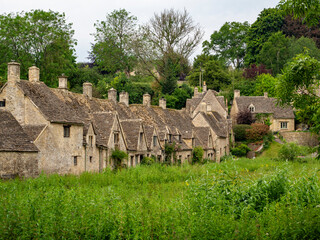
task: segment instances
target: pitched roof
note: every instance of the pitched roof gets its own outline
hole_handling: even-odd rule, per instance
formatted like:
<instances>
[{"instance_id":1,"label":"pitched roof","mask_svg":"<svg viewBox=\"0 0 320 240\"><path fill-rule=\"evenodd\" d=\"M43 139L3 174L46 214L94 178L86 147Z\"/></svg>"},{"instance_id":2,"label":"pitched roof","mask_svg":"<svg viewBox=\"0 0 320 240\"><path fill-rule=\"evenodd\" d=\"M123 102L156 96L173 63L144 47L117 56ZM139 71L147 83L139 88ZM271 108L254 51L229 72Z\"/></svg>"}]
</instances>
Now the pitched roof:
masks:
<instances>
[{"instance_id":1,"label":"pitched roof","mask_svg":"<svg viewBox=\"0 0 320 240\"><path fill-rule=\"evenodd\" d=\"M150 147L154 145L152 145L153 143L153 136L154 136L153 134L155 130L155 127L152 125L146 125L145 123L144 128L145 134L148 148L152 148Z\"/></svg>"},{"instance_id":2,"label":"pitched roof","mask_svg":"<svg viewBox=\"0 0 320 240\"><path fill-rule=\"evenodd\" d=\"M26 125L21 127L23 128L23 129L25 133L29 136L30 140L35 141L39 135L46 126L47 125Z\"/></svg>"},{"instance_id":3,"label":"pitched roof","mask_svg":"<svg viewBox=\"0 0 320 240\"><path fill-rule=\"evenodd\" d=\"M29 137L23 130L21 126L15 118L8 111L0 110L0 122L1 126L0 131L0 151L13 152L38 152L38 150L36 146L32 143L30 138Z\"/></svg>"},{"instance_id":4,"label":"pitched roof","mask_svg":"<svg viewBox=\"0 0 320 240\"><path fill-rule=\"evenodd\" d=\"M112 127L116 116L114 113L110 112L101 112L99 113L94 113L93 116L93 124L95 131L96 135L96 139L97 145L108 147L108 144L111 132Z\"/></svg>"},{"instance_id":5,"label":"pitched roof","mask_svg":"<svg viewBox=\"0 0 320 240\"><path fill-rule=\"evenodd\" d=\"M209 127L195 127L194 130L194 134L199 140L201 144L204 148L205 150L208 146L208 144L210 131Z\"/></svg>"},{"instance_id":6,"label":"pitched roof","mask_svg":"<svg viewBox=\"0 0 320 240\"><path fill-rule=\"evenodd\" d=\"M214 115L213 113L205 113L201 112L201 113L210 126L216 134L220 137L227 137L227 122L225 121L222 122L217 119Z\"/></svg>"},{"instance_id":7,"label":"pitched roof","mask_svg":"<svg viewBox=\"0 0 320 240\"><path fill-rule=\"evenodd\" d=\"M139 138L140 137L139 132L140 134L141 120L139 119L131 119L127 120L121 120L120 123L121 125L126 138L128 150L137 150L138 146Z\"/></svg>"},{"instance_id":8,"label":"pitched roof","mask_svg":"<svg viewBox=\"0 0 320 240\"><path fill-rule=\"evenodd\" d=\"M269 113L274 114L274 118L278 119L281 118L295 118L294 115L293 110L290 106L282 107L277 105L277 100L274 98L266 98L263 96L242 96L235 98L235 100L240 111L241 109L247 108L252 104L255 108L255 112L253 113Z\"/></svg>"},{"instance_id":9,"label":"pitched roof","mask_svg":"<svg viewBox=\"0 0 320 240\"><path fill-rule=\"evenodd\" d=\"M28 81L24 80L20 80L17 84L21 89L26 96L30 98L45 116L49 121L54 122L65 123L84 124L78 117L75 113L71 106L70 106L53 94L50 88L46 86L43 82L32 83Z\"/></svg>"}]
</instances>

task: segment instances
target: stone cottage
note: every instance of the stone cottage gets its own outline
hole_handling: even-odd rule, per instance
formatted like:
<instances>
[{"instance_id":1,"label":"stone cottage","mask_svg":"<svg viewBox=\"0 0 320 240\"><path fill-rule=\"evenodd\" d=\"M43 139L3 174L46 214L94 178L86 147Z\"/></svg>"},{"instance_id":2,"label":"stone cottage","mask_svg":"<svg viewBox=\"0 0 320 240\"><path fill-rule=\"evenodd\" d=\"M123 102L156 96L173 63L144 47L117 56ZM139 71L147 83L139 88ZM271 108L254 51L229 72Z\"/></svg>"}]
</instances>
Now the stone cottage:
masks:
<instances>
[{"instance_id":1,"label":"stone cottage","mask_svg":"<svg viewBox=\"0 0 320 240\"><path fill-rule=\"evenodd\" d=\"M140 163L143 157L154 156L157 161L162 162L165 158L165 143L175 144L176 148L175 157L172 161L177 160L183 162L191 160L193 146L202 146L205 151L205 158L219 162L222 156L229 153L229 143L231 122L227 117L227 109L223 97L219 97L214 91L204 89L203 93L199 93L196 87L194 97L188 101L186 109L179 110L167 109L165 99L159 99L159 106L150 106L151 98L149 94L143 95L143 104L129 104L129 94L124 92L119 93L119 103L116 98L118 94L115 89L108 90L108 99L99 99L92 97L92 83L83 83L83 94L70 92L67 88L67 76L58 77L59 87L54 89L50 88L40 81L40 73L38 67L29 67L29 80L20 80L20 64L13 62L8 64L8 81L0 90L0 122L3 127L0 131L0 172L1 176L8 174L23 176L35 176L40 173L78 174L85 171L97 172L114 165L110 157L114 149L119 149L128 153L127 166L135 166Z\"/></svg>"},{"instance_id":2,"label":"stone cottage","mask_svg":"<svg viewBox=\"0 0 320 240\"><path fill-rule=\"evenodd\" d=\"M288 106L284 107L278 106L275 98L270 98L267 93L264 93L264 96L240 96L240 90L234 90L234 97L232 106L230 114L233 124L236 124L237 116L239 112L245 110L249 110L256 119L260 117L263 118L269 118L271 124L269 129L274 132L283 131L291 131L295 130L295 118L292 107Z\"/></svg>"}]
</instances>

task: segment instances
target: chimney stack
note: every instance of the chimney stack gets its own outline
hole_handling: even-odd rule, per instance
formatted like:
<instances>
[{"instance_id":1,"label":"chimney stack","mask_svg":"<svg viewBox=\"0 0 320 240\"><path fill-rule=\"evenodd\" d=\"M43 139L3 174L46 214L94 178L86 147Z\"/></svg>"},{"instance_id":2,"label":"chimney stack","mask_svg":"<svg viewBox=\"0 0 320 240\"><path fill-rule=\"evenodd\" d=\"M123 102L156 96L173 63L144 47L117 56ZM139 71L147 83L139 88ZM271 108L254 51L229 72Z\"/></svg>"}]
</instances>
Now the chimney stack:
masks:
<instances>
[{"instance_id":1,"label":"chimney stack","mask_svg":"<svg viewBox=\"0 0 320 240\"><path fill-rule=\"evenodd\" d=\"M264 98L268 98L268 92L264 92Z\"/></svg>"},{"instance_id":2,"label":"chimney stack","mask_svg":"<svg viewBox=\"0 0 320 240\"><path fill-rule=\"evenodd\" d=\"M240 97L240 90L234 90L234 99L238 97Z\"/></svg>"},{"instance_id":3,"label":"chimney stack","mask_svg":"<svg viewBox=\"0 0 320 240\"><path fill-rule=\"evenodd\" d=\"M40 80L40 69L35 66L33 66L29 68L29 81L32 82L39 82Z\"/></svg>"},{"instance_id":4,"label":"chimney stack","mask_svg":"<svg viewBox=\"0 0 320 240\"><path fill-rule=\"evenodd\" d=\"M151 103L151 98L150 94L147 93L143 95L143 105L147 107L150 107Z\"/></svg>"},{"instance_id":5,"label":"chimney stack","mask_svg":"<svg viewBox=\"0 0 320 240\"><path fill-rule=\"evenodd\" d=\"M198 97L199 91L198 93L198 88L196 86L194 89L194 97Z\"/></svg>"},{"instance_id":6,"label":"chimney stack","mask_svg":"<svg viewBox=\"0 0 320 240\"><path fill-rule=\"evenodd\" d=\"M112 88L108 90L108 99L113 101L116 102L117 100L117 91L113 88Z\"/></svg>"},{"instance_id":7,"label":"chimney stack","mask_svg":"<svg viewBox=\"0 0 320 240\"><path fill-rule=\"evenodd\" d=\"M8 63L8 74L7 78L8 82L15 81L20 81L20 64L16 62L12 62L14 61Z\"/></svg>"},{"instance_id":8,"label":"chimney stack","mask_svg":"<svg viewBox=\"0 0 320 240\"><path fill-rule=\"evenodd\" d=\"M162 97L162 98L159 99L159 105L162 109L166 109L166 99Z\"/></svg>"},{"instance_id":9,"label":"chimney stack","mask_svg":"<svg viewBox=\"0 0 320 240\"><path fill-rule=\"evenodd\" d=\"M127 106L129 106L129 96L128 92L126 92L122 91L119 95L119 102L122 103L123 103Z\"/></svg>"},{"instance_id":10,"label":"chimney stack","mask_svg":"<svg viewBox=\"0 0 320 240\"><path fill-rule=\"evenodd\" d=\"M205 80L203 83L203 93L207 92L207 86Z\"/></svg>"},{"instance_id":11,"label":"chimney stack","mask_svg":"<svg viewBox=\"0 0 320 240\"><path fill-rule=\"evenodd\" d=\"M89 97L87 98L92 99L92 83L86 82L84 83L83 84L83 92L84 96Z\"/></svg>"},{"instance_id":12,"label":"chimney stack","mask_svg":"<svg viewBox=\"0 0 320 240\"><path fill-rule=\"evenodd\" d=\"M59 89L66 90L68 89L67 82L67 75L66 77L63 73L59 78Z\"/></svg>"},{"instance_id":13,"label":"chimney stack","mask_svg":"<svg viewBox=\"0 0 320 240\"><path fill-rule=\"evenodd\" d=\"M205 102L201 102L200 105L200 112L207 113L207 104Z\"/></svg>"}]
</instances>

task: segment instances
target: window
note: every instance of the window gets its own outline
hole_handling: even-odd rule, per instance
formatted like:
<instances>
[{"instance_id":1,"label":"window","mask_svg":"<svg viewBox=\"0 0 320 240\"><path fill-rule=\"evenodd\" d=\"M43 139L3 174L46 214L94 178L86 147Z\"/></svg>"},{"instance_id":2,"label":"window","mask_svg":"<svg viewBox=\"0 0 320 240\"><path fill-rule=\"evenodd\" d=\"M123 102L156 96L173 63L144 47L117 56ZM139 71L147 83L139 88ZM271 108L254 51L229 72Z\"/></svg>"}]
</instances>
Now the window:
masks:
<instances>
[{"instance_id":1,"label":"window","mask_svg":"<svg viewBox=\"0 0 320 240\"><path fill-rule=\"evenodd\" d=\"M249 111L252 113L256 112L255 111L255 107L252 105L249 106Z\"/></svg>"},{"instance_id":2,"label":"window","mask_svg":"<svg viewBox=\"0 0 320 240\"><path fill-rule=\"evenodd\" d=\"M178 137L179 143L181 143L182 142L182 138L180 134Z\"/></svg>"},{"instance_id":3,"label":"window","mask_svg":"<svg viewBox=\"0 0 320 240\"><path fill-rule=\"evenodd\" d=\"M157 146L157 136L153 136L153 145L154 147Z\"/></svg>"},{"instance_id":4,"label":"window","mask_svg":"<svg viewBox=\"0 0 320 240\"><path fill-rule=\"evenodd\" d=\"M114 144L117 145L119 144L119 134L120 133L116 132L114 134Z\"/></svg>"},{"instance_id":5,"label":"window","mask_svg":"<svg viewBox=\"0 0 320 240\"><path fill-rule=\"evenodd\" d=\"M89 136L89 142L91 148L93 145L93 136Z\"/></svg>"},{"instance_id":6,"label":"window","mask_svg":"<svg viewBox=\"0 0 320 240\"><path fill-rule=\"evenodd\" d=\"M195 144L195 138L192 138L192 145L194 148Z\"/></svg>"},{"instance_id":7,"label":"window","mask_svg":"<svg viewBox=\"0 0 320 240\"><path fill-rule=\"evenodd\" d=\"M91 155L89 158L89 162L92 163L93 157Z\"/></svg>"},{"instance_id":8,"label":"window","mask_svg":"<svg viewBox=\"0 0 320 240\"><path fill-rule=\"evenodd\" d=\"M64 127L64 137L66 138L70 137L70 128L71 126L70 125L66 125L62 127Z\"/></svg>"},{"instance_id":9,"label":"window","mask_svg":"<svg viewBox=\"0 0 320 240\"><path fill-rule=\"evenodd\" d=\"M169 143L173 142L172 141L172 134L169 134Z\"/></svg>"},{"instance_id":10,"label":"window","mask_svg":"<svg viewBox=\"0 0 320 240\"><path fill-rule=\"evenodd\" d=\"M74 166L77 166L77 163L78 157L76 156L75 155L73 161L74 159Z\"/></svg>"},{"instance_id":11,"label":"window","mask_svg":"<svg viewBox=\"0 0 320 240\"><path fill-rule=\"evenodd\" d=\"M5 107L6 100L5 99L2 101L0 101L0 107Z\"/></svg>"},{"instance_id":12,"label":"window","mask_svg":"<svg viewBox=\"0 0 320 240\"><path fill-rule=\"evenodd\" d=\"M287 129L288 127L287 128L288 122L280 122L281 127L280 125L281 129Z\"/></svg>"},{"instance_id":13,"label":"window","mask_svg":"<svg viewBox=\"0 0 320 240\"><path fill-rule=\"evenodd\" d=\"M143 134L144 133L140 132L140 143L142 143L143 139Z\"/></svg>"}]
</instances>

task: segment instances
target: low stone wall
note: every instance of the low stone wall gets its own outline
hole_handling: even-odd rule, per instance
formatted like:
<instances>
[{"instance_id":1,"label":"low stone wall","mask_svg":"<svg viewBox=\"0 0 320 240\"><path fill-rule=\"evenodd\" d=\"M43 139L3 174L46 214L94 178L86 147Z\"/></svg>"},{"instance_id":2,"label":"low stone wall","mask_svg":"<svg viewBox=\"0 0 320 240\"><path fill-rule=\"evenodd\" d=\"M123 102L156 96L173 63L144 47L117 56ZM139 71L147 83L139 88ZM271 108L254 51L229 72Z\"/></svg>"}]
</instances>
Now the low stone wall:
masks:
<instances>
[{"instance_id":1,"label":"low stone wall","mask_svg":"<svg viewBox=\"0 0 320 240\"><path fill-rule=\"evenodd\" d=\"M319 145L319 141L318 139L319 135L312 134L309 132L281 132L280 135L288 142L294 142L300 145L309 146L313 147Z\"/></svg>"}]
</instances>

